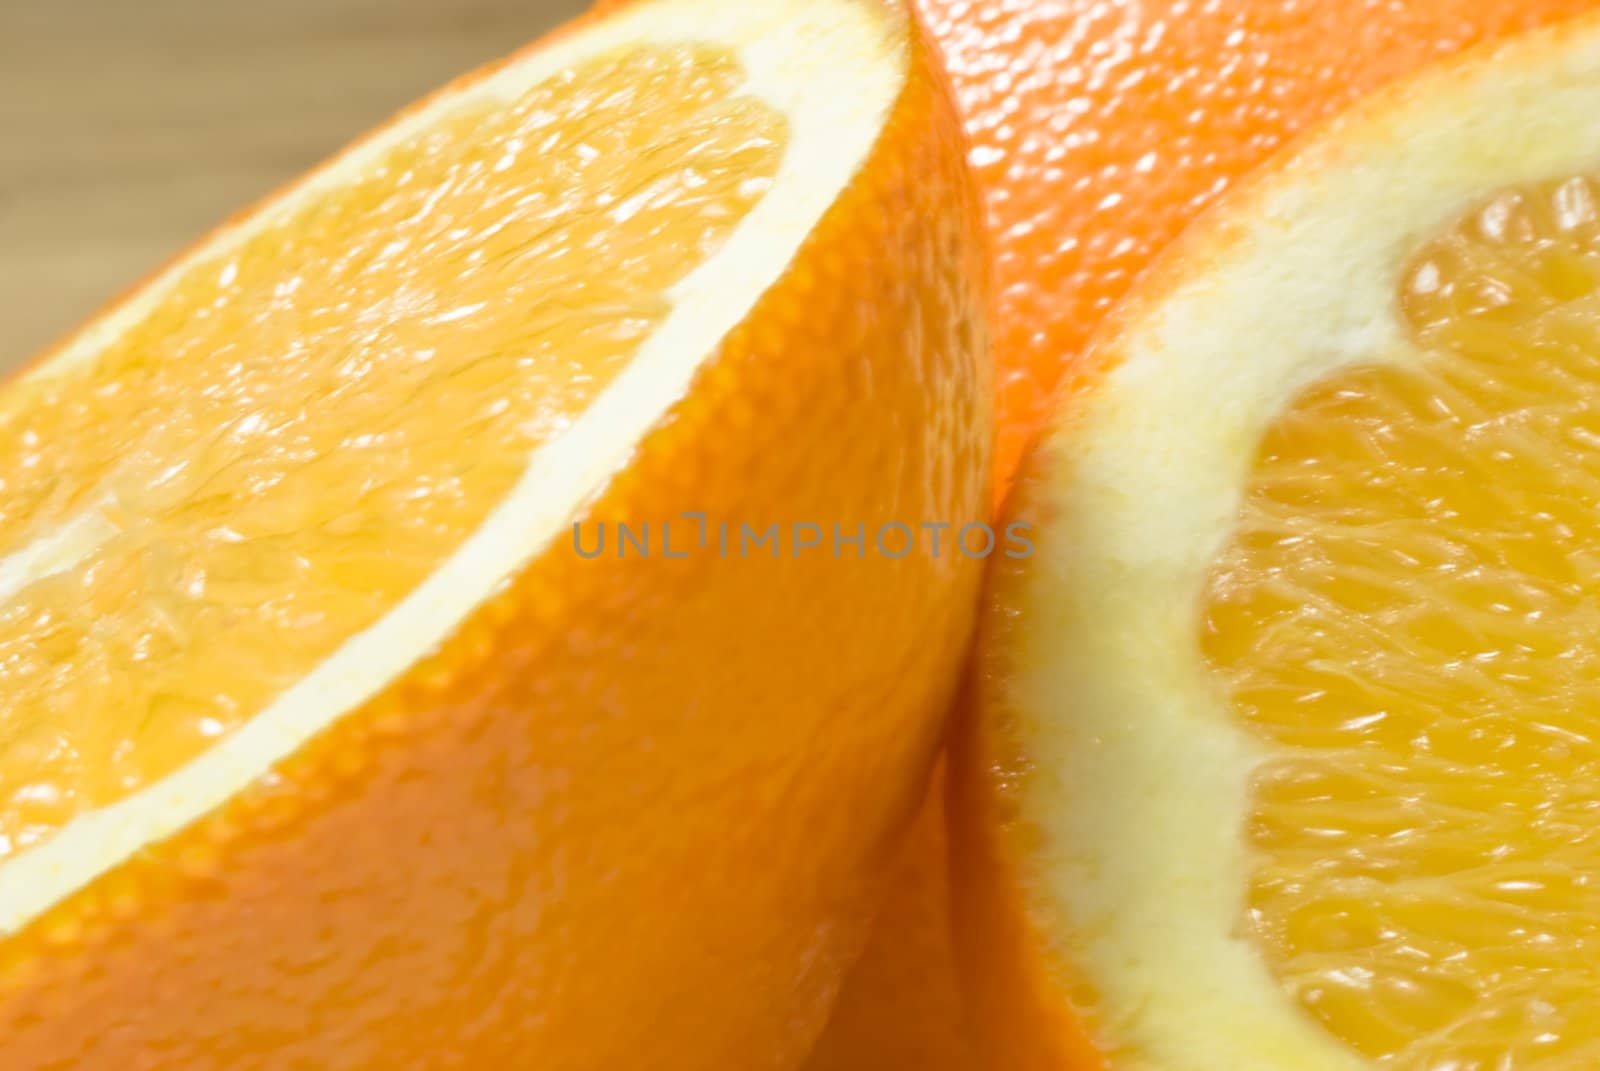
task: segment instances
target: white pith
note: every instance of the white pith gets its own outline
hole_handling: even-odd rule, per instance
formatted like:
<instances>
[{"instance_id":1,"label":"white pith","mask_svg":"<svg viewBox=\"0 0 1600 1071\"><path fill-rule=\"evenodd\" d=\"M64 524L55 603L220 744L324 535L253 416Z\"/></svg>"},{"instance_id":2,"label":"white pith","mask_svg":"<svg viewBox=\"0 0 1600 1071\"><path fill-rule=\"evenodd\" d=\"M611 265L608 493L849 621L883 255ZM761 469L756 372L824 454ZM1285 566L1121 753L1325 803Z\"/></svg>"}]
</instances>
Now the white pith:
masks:
<instances>
[{"instance_id":1,"label":"white pith","mask_svg":"<svg viewBox=\"0 0 1600 1071\"><path fill-rule=\"evenodd\" d=\"M1249 869L1242 829L1251 777L1265 746L1238 727L1204 666L1197 635L1207 572L1229 537L1259 441L1274 417L1307 384L1352 364L1416 359L1400 325L1395 293L1407 256L1475 202L1510 184L1600 170L1600 22L1587 21L1451 65L1377 99L1324 132L1201 223L1097 346L1115 369L1065 420L1041 454L1042 480L1025 492L1019 516L1051 519L1036 531L1037 552L1007 611L1019 622L1000 701L1013 713L1027 765L1020 810L1030 830L1027 884L1042 918L1057 920L1055 955L1098 994L1090 1028L1118 1071L1350 1071L1374 1066L1335 1040L1279 988L1242 928Z\"/></svg>"},{"instance_id":2,"label":"white pith","mask_svg":"<svg viewBox=\"0 0 1600 1071\"><path fill-rule=\"evenodd\" d=\"M145 845L172 835L218 807L345 714L358 707L449 635L477 605L566 530L576 509L625 463L635 444L687 390L695 371L790 263L801 243L865 161L906 79L909 50L903 18L871 0L800 0L755 4L745 0L649 0L559 41L399 121L380 136L337 158L266 210L220 233L122 306L101 318L31 376L54 376L88 360L149 311L189 264L215 255L317 194L359 174L392 145L462 106L513 99L567 66L634 44L704 43L735 50L748 77L742 90L787 117L789 140L772 185L715 256L692 271L673 291L673 309L630 364L565 433L533 453L517 486L427 581L371 628L358 635L247 723L180 770L111 806L83 815L41 843L0 863L0 936L17 930ZM0 597L87 554L99 541L91 517L0 561Z\"/></svg>"}]
</instances>

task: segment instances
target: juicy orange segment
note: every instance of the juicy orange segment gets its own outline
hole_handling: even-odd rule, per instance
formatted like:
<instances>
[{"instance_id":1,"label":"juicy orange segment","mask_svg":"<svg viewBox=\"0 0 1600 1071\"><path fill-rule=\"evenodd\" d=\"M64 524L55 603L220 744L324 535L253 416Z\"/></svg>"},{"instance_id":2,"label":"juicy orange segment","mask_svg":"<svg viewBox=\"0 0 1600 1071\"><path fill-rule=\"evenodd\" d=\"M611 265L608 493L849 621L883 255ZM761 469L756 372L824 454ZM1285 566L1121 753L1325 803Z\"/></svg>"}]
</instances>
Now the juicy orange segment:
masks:
<instances>
[{"instance_id":1,"label":"juicy orange segment","mask_svg":"<svg viewBox=\"0 0 1600 1071\"><path fill-rule=\"evenodd\" d=\"M0 429L0 549L14 560L0 570L0 692L0 859L44 838L84 810L110 803L170 772L241 723L415 588L510 489L534 449L560 431L607 385L671 309L671 289L716 248L765 193L786 145L783 116L738 89L745 75L733 53L706 46L638 46L572 67L506 106L471 108L400 141L371 171L185 271L152 309L84 368L58 371L12 390Z\"/></svg>"},{"instance_id":2,"label":"juicy orange segment","mask_svg":"<svg viewBox=\"0 0 1600 1071\"><path fill-rule=\"evenodd\" d=\"M1271 427L1251 476L1240 526L1212 576L1202 642L1240 718L1273 748L1255 783L1247 833L1256 861L1249 894L1249 928L1278 978L1310 1013L1357 1051L1395 1067L1484 1071L1600 1065L1600 552L1600 185L1582 176L1501 193L1416 254L1397 299L1421 360L1345 370L1307 389Z\"/></svg>"}]
</instances>

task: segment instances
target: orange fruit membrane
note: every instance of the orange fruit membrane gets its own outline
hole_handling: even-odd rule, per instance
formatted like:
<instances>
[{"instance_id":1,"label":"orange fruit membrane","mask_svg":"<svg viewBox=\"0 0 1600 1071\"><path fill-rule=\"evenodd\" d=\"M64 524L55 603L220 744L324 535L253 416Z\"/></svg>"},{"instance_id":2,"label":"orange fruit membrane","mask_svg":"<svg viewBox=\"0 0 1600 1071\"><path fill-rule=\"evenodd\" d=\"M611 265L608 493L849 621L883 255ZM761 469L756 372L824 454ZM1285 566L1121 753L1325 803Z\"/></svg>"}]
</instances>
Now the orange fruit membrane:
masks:
<instances>
[{"instance_id":1,"label":"orange fruit membrane","mask_svg":"<svg viewBox=\"0 0 1600 1071\"><path fill-rule=\"evenodd\" d=\"M1596 611L1600 363L1600 19L1587 18L1478 52L1383 92L1297 148L1188 233L1093 345L1100 381L1052 432L1026 473L1015 509L1043 517L1037 558L999 571L981 637L977 716L961 742L961 800L989 822L968 832L1013 883L974 879L963 888L971 958L989 990L1017 997L1011 1009L985 1005L986 1067L1341 1070L1580 1071L1600 1063L1600 935L1597 672L1590 639Z\"/></svg>"},{"instance_id":2,"label":"orange fruit membrane","mask_svg":"<svg viewBox=\"0 0 1600 1071\"><path fill-rule=\"evenodd\" d=\"M783 533L783 554L720 554L683 515L752 530L983 521L992 494L982 231L956 118L907 13L877 0L649 0L610 17L591 17L432 96L286 190L230 222L1 390L0 396L0 881L0 1065L8 1070L518 1067L530 1052L561 1068L796 1068L812 1045L871 914L928 772L971 624L981 562L959 555L806 552Z\"/></svg>"}]
</instances>

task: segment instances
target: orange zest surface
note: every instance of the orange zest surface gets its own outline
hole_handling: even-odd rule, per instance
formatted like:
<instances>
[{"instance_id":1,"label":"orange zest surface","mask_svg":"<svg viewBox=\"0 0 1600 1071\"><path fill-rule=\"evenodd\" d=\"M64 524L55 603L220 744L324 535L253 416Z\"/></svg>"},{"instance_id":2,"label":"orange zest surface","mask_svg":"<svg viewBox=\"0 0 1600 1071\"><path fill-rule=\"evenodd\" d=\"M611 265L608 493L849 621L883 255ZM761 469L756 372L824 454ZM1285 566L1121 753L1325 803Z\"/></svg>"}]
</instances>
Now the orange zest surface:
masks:
<instances>
[{"instance_id":1,"label":"orange zest surface","mask_svg":"<svg viewBox=\"0 0 1600 1071\"><path fill-rule=\"evenodd\" d=\"M0 858L44 837L86 809L110 803L163 776L230 731L414 589L512 487L533 450L564 428L611 380L670 309L667 292L723 240L765 191L784 148L784 120L755 99L729 97L744 75L733 56L710 49L654 47L578 66L502 108L469 110L395 145L372 172L255 233L240 246L189 267L160 303L81 371L30 383L9 395L0 440L0 542L13 554L35 545L66 558L55 573L10 594L0 612L0 685L10 698L0 720Z\"/></svg>"},{"instance_id":2,"label":"orange zest surface","mask_svg":"<svg viewBox=\"0 0 1600 1071\"><path fill-rule=\"evenodd\" d=\"M1341 371L1307 390L1274 424L1260 450L1237 532L1214 571L1202 640L1242 722L1271 743L1275 756L1258 775L1247 829L1255 859L1248 927L1282 984L1334 1034L1368 1058L1407 1068L1510 1069L1593 1066L1600 1058L1600 917L1594 879L1600 856L1594 833L1600 749L1593 726L1600 671L1594 652L1600 572L1592 542L1600 501L1600 185L1581 177L1503 192L1418 253L1397 297L1421 361Z\"/></svg>"}]
</instances>

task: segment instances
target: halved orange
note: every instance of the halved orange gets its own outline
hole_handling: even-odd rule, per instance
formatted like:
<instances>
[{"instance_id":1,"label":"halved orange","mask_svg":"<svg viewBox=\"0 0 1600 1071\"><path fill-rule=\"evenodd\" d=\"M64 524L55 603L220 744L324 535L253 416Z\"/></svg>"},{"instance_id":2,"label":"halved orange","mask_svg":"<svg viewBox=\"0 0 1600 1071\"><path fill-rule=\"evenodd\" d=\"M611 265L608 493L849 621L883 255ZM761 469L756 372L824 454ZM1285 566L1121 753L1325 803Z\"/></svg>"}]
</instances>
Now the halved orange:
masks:
<instances>
[{"instance_id":1,"label":"halved orange","mask_svg":"<svg viewBox=\"0 0 1600 1071\"><path fill-rule=\"evenodd\" d=\"M1087 0L914 0L949 74L971 146L971 159L986 205L995 270L994 359L997 377L997 483L1003 490L1059 391L1083 390L1094 378L1082 361L1089 336L1176 236L1226 190L1312 123L1332 115L1379 86L1464 48L1595 8L1595 0L1143 0L1137 3L1094 3ZM838 1018L814 1070L898 1066L966 1068L970 1065L948 935L947 892L926 880L945 871L944 798L935 794L916 830L921 845L907 862L863 963L845 989Z\"/></svg>"},{"instance_id":2,"label":"halved orange","mask_svg":"<svg viewBox=\"0 0 1600 1071\"><path fill-rule=\"evenodd\" d=\"M786 1067L807 1049L865 928L873 896L926 778L976 593L977 559L884 546L884 526L982 521L991 493L980 230L955 118L905 12L874 0L651 0L607 19L591 19L443 91L208 239L0 392L0 910L0 1063L10 1071L51 1068Z\"/></svg>"},{"instance_id":3,"label":"halved orange","mask_svg":"<svg viewBox=\"0 0 1600 1071\"><path fill-rule=\"evenodd\" d=\"M1600 409L1600 19L1522 37L1385 91L1294 150L1189 232L1091 346L1087 392L1063 413L1024 476L1012 511L1037 523L1037 554L997 570L980 642L976 716L957 749L961 936L993 1068L1547 1070L1600 1064L1600 893L1596 892L1600 710L1592 627L1600 594L1596 411Z\"/></svg>"}]
</instances>

